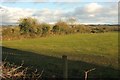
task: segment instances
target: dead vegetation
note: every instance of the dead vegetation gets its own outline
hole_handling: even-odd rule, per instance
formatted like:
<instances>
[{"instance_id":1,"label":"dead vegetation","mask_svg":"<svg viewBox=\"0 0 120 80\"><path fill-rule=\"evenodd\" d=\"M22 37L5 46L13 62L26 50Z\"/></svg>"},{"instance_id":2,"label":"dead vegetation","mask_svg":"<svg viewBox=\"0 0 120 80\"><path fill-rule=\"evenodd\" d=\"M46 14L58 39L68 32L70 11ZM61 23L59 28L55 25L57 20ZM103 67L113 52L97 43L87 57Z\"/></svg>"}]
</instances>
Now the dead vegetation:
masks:
<instances>
[{"instance_id":1,"label":"dead vegetation","mask_svg":"<svg viewBox=\"0 0 120 80\"><path fill-rule=\"evenodd\" d=\"M0 62L0 78L3 80L29 80L27 79L32 80L38 80L42 79L42 75L44 71L43 69L40 74L39 71L38 73L37 69L33 71L29 68L28 67L24 68L23 66L23 62L22 64L18 66L19 65L12 64L8 62Z\"/></svg>"}]
</instances>

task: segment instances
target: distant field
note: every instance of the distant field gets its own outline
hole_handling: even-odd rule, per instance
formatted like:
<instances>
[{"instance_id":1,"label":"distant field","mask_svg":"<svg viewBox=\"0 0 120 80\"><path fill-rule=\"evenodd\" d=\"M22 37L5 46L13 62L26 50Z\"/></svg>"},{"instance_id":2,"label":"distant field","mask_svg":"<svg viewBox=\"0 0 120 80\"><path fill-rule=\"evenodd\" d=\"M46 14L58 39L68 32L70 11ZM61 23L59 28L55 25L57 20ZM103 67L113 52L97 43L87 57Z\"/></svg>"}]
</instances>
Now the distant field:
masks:
<instances>
[{"instance_id":1,"label":"distant field","mask_svg":"<svg viewBox=\"0 0 120 80\"><path fill-rule=\"evenodd\" d=\"M104 33L86 34L88 33L83 34L77 33L79 34L62 35L58 35L50 37L37 38L33 39L20 40L4 41L3 42L3 46L9 48L15 49L23 51L32 52L36 54L36 55L40 54L39 55L49 56L52 57L61 58L62 55L67 55L69 59L69 60L76 61L80 61L88 63L97 65L116 69L118 64L118 33L116 32L107 32L109 33ZM39 64L39 59L33 56L33 57L28 54L30 53L25 54L24 52L19 60L26 59L27 64L34 63L33 66L35 66L37 65L38 67L42 65ZM42 63L44 66L49 64L45 63L46 59L45 61L44 59ZM59 65L57 62L53 61L55 64ZM16 58L17 59L19 56ZM51 63L52 65L52 61ZM108 74L110 74L109 72ZM31 63L28 63L29 62Z\"/></svg>"}]
</instances>

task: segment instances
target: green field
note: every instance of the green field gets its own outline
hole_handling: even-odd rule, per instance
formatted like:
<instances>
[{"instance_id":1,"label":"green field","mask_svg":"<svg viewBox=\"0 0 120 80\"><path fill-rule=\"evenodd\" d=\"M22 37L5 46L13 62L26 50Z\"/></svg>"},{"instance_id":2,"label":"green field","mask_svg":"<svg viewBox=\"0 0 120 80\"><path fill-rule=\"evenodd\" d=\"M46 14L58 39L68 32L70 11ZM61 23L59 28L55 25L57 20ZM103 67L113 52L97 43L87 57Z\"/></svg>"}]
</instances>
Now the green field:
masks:
<instances>
[{"instance_id":1,"label":"green field","mask_svg":"<svg viewBox=\"0 0 120 80\"><path fill-rule=\"evenodd\" d=\"M25 65L29 66L33 66L36 68L40 68L40 70L43 68L47 69L46 70L46 75L48 74L50 77L49 73L52 74L52 73L58 76L62 74L61 67L61 56L63 55L67 55L69 60L69 70L70 68L69 76L74 77L83 77L80 75L83 75L85 70L91 69L92 68L96 68L97 70L92 73L91 77L95 77L95 75L97 75L96 77L106 77L110 76L111 77L115 77L117 76L118 60L118 33L116 32L109 32L107 33L101 33L89 34L85 33L81 34L79 33L75 34L63 35L58 35L49 37L45 37L32 39L14 40L8 41L3 41L2 44L4 46L3 51L3 57L4 59L7 55L7 59L12 62L19 62L19 63L23 60L25 61ZM11 52L11 54L6 53L8 52ZM99 72L98 74L98 71L102 71L104 72ZM111 75L111 71L113 72ZM113 74L114 72L114 76Z\"/></svg>"}]
</instances>

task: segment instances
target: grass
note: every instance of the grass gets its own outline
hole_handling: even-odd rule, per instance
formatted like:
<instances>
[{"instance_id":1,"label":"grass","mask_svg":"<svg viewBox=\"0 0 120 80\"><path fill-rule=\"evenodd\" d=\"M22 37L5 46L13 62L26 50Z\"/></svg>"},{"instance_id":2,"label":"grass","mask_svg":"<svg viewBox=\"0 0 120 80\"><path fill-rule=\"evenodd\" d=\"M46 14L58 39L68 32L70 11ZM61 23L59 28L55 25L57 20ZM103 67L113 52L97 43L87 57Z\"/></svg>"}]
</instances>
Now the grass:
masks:
<instances>
[{"instance_id":1,"label":"grass","mask_svg":"<svg viewBox=\"0 0 120 80\"><path fill-rule=\"evenodd\" d=\"M85 64L82 66L86 67L82 69L84 70L91 67L89 65L92 64L111 68L116 69L118 68L118 33L116 32L109 32L108 33L86 34L88 33L82 34L76 34L62 35L58 35L50 37L37 38L33 39L16 40L8 41L3 41L2 44L5 47L15 49L22 51L32 52L37 55L42 55L52 57L59 59L60 59L62 55L67 55L69 60L76 61L80 61L90 64L87 65ZM43 59L44 60L40 65L38 59L40 58L36 58L34 55L33 57L28 54L30 53L23 52L25 53L20 56L19 56L22 61L23 58L23 60L25 59L27 63L26 64L34 63L33 66L37 65L38 66L44 65L42 66L44 67L49 64L49 66L49 67L51 71L54 67L50 65L55 64L60 66L57 61L54 61L57 59L53 59L51 60L46 58L46 59L47 60ZM74 68L73 70L73 72L77 71L80 65L79 63L75 62L74 63L75 64L73 68L72 64L73 62L70 62L71 66L70 67L71 69ZM50 64L46 61L48 60L50 63ZM73 74L72 71L70 74L74 75ZM14 58L17 59L18 57ZM32 60L29 59L33 58L32 59ZM108 71L107 74L109 74ZM60 68L59 66L58 69ZM29 63L27 62L31 62ZM77 65L79 64L79 66Z\"/></svg>"},{"instance_id":2,"label":"grass","mask_svg":"<svg viewBox=\"0 0 120 80\"><path fill-rule=\"evenodd\" d=\"M5 46L11 48L33 52L40 54L51 56L60 57L64 54L65 55L70 56L68 57L73 59L80 60L82 59L79 59L79 56L89 55L98 56L103 56L107 58L109 58L116 59L118 55L118 33L99 33L97 34L74 34L62 36L47 37L43 38L33 39L21 40L3 41L3 46Z\"/></svg>"}]
</instances>

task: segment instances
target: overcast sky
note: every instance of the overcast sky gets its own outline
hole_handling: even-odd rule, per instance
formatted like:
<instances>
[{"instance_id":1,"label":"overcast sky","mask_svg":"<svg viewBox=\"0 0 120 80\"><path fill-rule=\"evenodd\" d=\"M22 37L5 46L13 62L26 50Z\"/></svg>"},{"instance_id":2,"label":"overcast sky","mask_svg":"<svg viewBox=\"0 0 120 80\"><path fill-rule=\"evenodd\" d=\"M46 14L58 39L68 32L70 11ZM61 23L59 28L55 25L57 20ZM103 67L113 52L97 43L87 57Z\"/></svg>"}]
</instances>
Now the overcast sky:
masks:
<instances>
[{"instance_id":1,"label":"overcast sky","mask_svg":"<svg viewBox=\"0 0 120 80\"><path fill-rule=\"evenodd\" d=\"M111 2L96 2L98 1L94 2L87 2L88 0L85 0L86 2L80 2L77 0L78 2L73 2L73 0L70 0L68 3L68 0L63 0L66 2L58 2L55 0L53 2L50 0L48 1L50 2L40 2L40 1L40 0L36 0L30 2L24 2L25 0L23 2L21 1L12 0L14 2L9 2L10 0L5 0L0 3L0 16L2 19L1 18L0 23L5 24L16 24L20 18L28 17L32 17L38 19L39 22L55 23L56 22L59 20L65 20L71 18L73 18L77 20L77 23L81 23L100 24L106 24L108 23L113 24L117 24L118 22L118 2L113 2L116 1L108 0L111 1ZM41 0L41 1L44 1L46 0Z\"/></svg>"}]
</instances>

